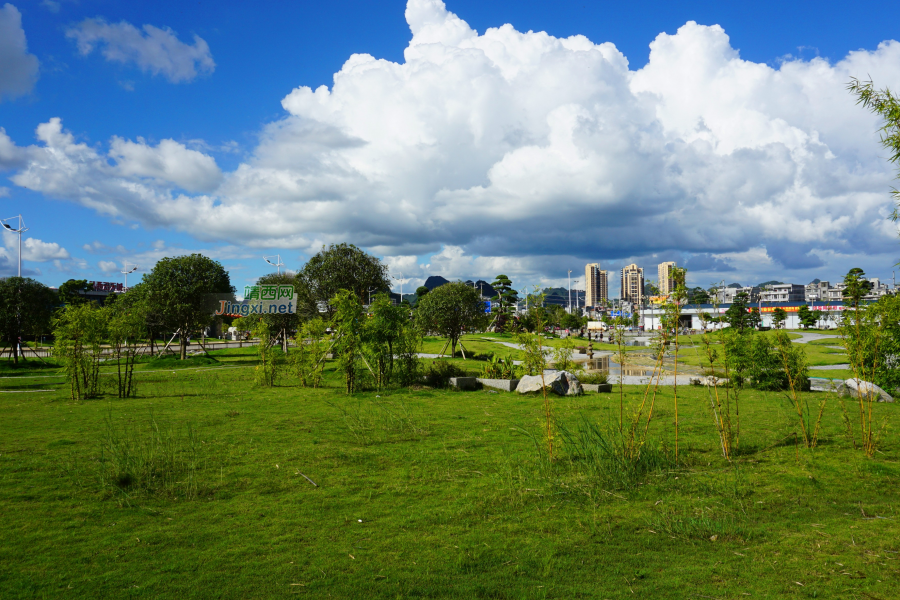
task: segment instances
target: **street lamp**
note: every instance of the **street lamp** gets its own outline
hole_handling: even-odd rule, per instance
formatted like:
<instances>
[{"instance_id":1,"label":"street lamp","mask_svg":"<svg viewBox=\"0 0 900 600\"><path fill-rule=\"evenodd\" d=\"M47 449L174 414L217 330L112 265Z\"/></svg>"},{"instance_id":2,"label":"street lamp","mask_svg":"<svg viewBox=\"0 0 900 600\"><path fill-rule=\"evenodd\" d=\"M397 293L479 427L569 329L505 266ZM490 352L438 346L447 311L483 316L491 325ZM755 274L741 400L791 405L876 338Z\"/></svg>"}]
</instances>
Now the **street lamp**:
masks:
<instances>
[{"instance_id":1,"label":"street lamp","mask_svg":"<svg viewBox=\"0 0 900 600\"><path fill-rule=\"evenodd\" d=\"M402 272L398 271L398 275L401 277L390 276L394 279L399 281L400 283L400 304L402 304L403 298L403 285Z\"/></svg>"},{"instance_id":2,"label":"street lamp","mask_svg":"<svg viewBox=\"0 0 900 600\"><path fill-rule=\"evenodd\" d=\"M24 225L23 219L21 215L18 215L10 218L0 220L5 228L11 232L18 233L18 277L21 277L22 251L21 245L22 243L22 232L29 230ZM9 221L17 218L19 222L19 229L14 229L7 223L4 221Z\"/></svg>"},{"instance_id":3,"label":"street lamp","mask_svg":"<svg viewBox=\"0 0 900 600\"><path fill-rule=\"evenodd\" d=\"M280 255L272 255L274 256L263 257L266 262L272 266L276 266L278 275L280 275L280 267L285 265L281 260ZM275 258L275 263L268 259Z\"/></svg>"},{"instance_id":4,"label":"street lamp","mask_svg":"<svg viewBox=\"0 0 900 600\"><path fill-rule=\"evenodd\" d=\"M572 270L568 270L567 276L568 286L568 310L569 314L572 314L571 297L571 274Z\"/></svg>"},{"instance_id":5,"label":"street lamp","mask_svg":"<svg viewBox=\"0 0 900 600\"><path fill-rule=\"evenodd\" d=\"M124 280L124 288L126 292L128 288L127 283L127 275L134 272L139 268L135 263L129 270L127 261L123 263L123 270L119 271L124 275L125 282Z\"/></svg>"}]
</instances>

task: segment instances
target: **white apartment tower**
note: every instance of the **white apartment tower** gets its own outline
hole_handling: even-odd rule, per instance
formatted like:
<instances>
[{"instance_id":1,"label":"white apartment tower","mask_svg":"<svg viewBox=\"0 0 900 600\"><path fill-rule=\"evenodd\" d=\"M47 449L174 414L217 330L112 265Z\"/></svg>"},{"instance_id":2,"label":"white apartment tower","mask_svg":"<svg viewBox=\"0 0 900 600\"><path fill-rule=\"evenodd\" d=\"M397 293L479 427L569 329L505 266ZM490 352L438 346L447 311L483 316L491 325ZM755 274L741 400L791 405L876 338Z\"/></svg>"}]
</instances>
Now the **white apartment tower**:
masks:
<instances>
[{"instance_id":1,"label":"white apartment tower","mask_svg":"<svg viewBox=\"0 0 900 600\"><path fill-rule=\"evenodd\" d=\"M644 276L643 269L634 264L630 264L621 270L621 299L633 303L640 304L643 298Z\"/></svg>"},{"instance_id":2,"label":"white apartment tower","mask_svg":"<svg viewBox=\"0 0 900 600\"><path fill-rule=\"evenodd\" d=\"M585 306L590 307L597 308L605 306L608 298L608 271L600 269L599 263L586 264L585 271Z\"/></svg>"},{"instance_id":3,"label":"white apartment tower","mask_svg":"<svg viewBox=\"0 0 900 600\"><path fill-rule=\"evenodd\" d=\"M664 262L658 265L658 285L660 295L665 296L676 291L676 283L674 279L674 268L677 266L675 262L669 261L671 262Z\"/></svg>"}]
</instances>

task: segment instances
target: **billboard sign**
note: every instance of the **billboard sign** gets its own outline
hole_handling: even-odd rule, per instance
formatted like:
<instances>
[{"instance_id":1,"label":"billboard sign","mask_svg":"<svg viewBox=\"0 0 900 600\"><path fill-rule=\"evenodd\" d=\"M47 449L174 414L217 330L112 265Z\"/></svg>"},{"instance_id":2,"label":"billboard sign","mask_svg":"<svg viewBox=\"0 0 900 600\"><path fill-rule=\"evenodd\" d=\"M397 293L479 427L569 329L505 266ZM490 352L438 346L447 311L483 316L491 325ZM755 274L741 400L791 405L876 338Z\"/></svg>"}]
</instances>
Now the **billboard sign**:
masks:
<instances>
[{"instance_id":1,"label":"billboard sign","mask_svg":"<svg viewBox=\"0 0 900 600\"><path fill-rule=\"evenodd\" d=\"M485 314L491 314L492 310L492 303L489 299L488 301L484 301L485 309Z\"/></svg>"},{"instance_id":2,"label":"billboard sign","mask_svg":"<svg viewBox=\"0 0 900 600\"><path fill-rule=\"evenodd\" d=\"M92 285L92 291L99 292L124 292L124 287L122 283L121 283L91 281L88 284Z\"/></svg>"}]
</instances>

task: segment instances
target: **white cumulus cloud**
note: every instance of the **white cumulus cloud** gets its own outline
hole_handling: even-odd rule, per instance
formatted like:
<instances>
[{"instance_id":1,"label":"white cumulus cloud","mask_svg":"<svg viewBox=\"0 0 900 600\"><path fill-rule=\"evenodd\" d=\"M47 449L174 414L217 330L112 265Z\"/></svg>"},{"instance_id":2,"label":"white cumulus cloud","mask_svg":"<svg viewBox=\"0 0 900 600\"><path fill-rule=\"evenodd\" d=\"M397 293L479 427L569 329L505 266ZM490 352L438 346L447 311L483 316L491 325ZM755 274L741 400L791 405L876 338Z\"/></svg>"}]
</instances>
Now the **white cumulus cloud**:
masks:
<instances>
[{"instance_id":1,"label":"white cumulus cloud","mask_svg":"<svg viewBox=\"0 0 900 600\"><path fill-rule=\"evenodd\" d=\"M135 63L141 70L164 76L173 83L193 81L199 74L208 74L214 72L215 64L206 41L194 34L194 44L187 44L179 40L175 32L168 28L160 28L147 24L140 29L125 21L113 24L101 18L89 18L66 30L66 36L74 40L81 54L88 55L98 46L102 46L101 52L107 60L123 63Z\"/></svg>"},{"instance_id":2,"label":"white cumulus cloud","mask_svg":"<svg viewBox=\"0 0 900 600\"><path fill-rule=\"evenodd\" d=\"M37 57L27 52L27 42L21 19L21 14L15 6L7 3L0 10L0 101L5 97L12 98L29 93L33 88L38 78L39 64ZM0 139L0 161L2 161L2 139Z\"/></svg>"},{"instance_id":3,"label":"white cumulus cloud","mask_svg":"<svg viewBox=\"0 0 900 600\"><path fill-rule=\"evenodd\" d=\"M118 264L112 261L99 261L98 266L104 274L110 274L118 272L120 270Z\"/></svg>"},{"instance_id":4,"label":"white cumulus cloud","mask_svg":"<svg viewBox=\"0 0 900 600\"><path fill-rule=\"evenodd\" d=\"M126 177L148 177L172 183L186 190L194 192L215 190L221 182L222 174L213 158L198 151L189 149L183 145L170 139L163 140L155 147L147 144L140 138L135 142L118 138L113 138L109 155L116 161L119 172Z\"/></svg>"},{"instance_id":5,"label":"white cumulus cloud","mask_svg":"<svg viewBox=\"0 0 900 600\"><path fill-rule=\"evenodd\" d=\"M883 255L896 249L896 227L885 223L893 174L877 141L878 119L857 105L845 87L851 77L872 77L879 87L900 88L900 43L887 40L874 49L854 51L838 62L789 60L775 67L742 59L721 27L689 23L652 41L649 64L635 71L614 45L577 36L557 38L542 32L518 32L510 24L477 33L438 0L409 0L406 13L412 36L401 64L358 53L349 57L329 87L298 87L282 100L286 116L262 127L260 142L235 170L222 174L211 157L168 139L155 145L112 138L108 154L74 139L56 118L37 127L38 144L8 151L28 161L10 178L14 183L121 218L185 231L204 241L241 240L246 246L292 248L313 252L330 241L349 241L387 255L398 270L412 267L409 257L434 254L425 267L438 274L479 276L499 272L558 273L557 259L622 262L637 257L652 258L677 252L697 255L698 270L717 273L759 256L782 269L818 269L827 256Z\"/></svg>"}]
</instances>

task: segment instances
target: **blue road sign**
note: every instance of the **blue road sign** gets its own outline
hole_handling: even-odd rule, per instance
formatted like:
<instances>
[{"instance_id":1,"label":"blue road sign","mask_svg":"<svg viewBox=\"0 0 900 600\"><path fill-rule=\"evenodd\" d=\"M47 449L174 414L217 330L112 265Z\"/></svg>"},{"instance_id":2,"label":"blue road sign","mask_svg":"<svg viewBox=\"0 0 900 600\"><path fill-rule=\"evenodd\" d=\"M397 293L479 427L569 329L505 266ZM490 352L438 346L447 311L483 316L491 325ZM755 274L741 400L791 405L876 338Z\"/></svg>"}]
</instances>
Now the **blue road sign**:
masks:
<instances>
[{"instance_id":1,"label":"blue road sign","mask_svg":"<svg viewBox=\"0 0 900 600\"><path fill-rule=\"evenodd\" d=\"M491 314L492 310L492 302L490 301L484 301L485 305L485 314Z\"/></svg>"}]
</instances>

